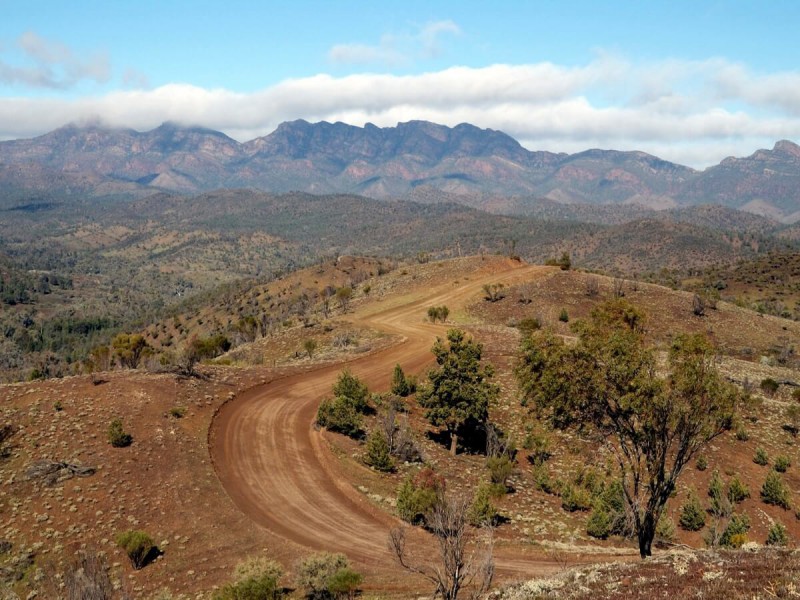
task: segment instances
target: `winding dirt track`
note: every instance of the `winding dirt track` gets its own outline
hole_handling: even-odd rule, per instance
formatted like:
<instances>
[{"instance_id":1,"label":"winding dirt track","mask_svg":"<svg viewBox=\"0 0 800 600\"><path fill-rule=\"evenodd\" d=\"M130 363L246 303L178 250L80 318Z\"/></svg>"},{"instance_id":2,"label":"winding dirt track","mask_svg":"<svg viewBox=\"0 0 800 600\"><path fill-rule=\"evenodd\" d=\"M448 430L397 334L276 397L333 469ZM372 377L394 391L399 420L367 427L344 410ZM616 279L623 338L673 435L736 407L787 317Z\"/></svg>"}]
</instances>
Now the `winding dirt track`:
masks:
<instances>
[{"instance_id":1,"label":"winding dirt track","mask_svg":"<svg viewBox=\"0 0 800 600\"><path fill-rule=\"evenodd\" d=\"M336 478L331 455L321 434L312 427L319 401L326 396L342 367L341 363L280 379L249 390L223 406L212 425L209 450L219 479L236 506L253 521L279 537L310 549L343 552L356 562L378 570L396 569L387 547L388 530L400 524L396 518L373 507L349 484ZM421 373L432 361L430 349L437 335L442 335L446 328L425 322L424 317L428 306L446 304L454 312L476 298L484 284L502 282L508 284L541 276L552 270L548 268L495 259L487 261L487 266L457 284L447 281L401 298L367 306L368 314L355 314L355 320L375 329L403 336L403 341L386 349L349 362L348 367L374 390L388 390L393 367L399 362L408 373ZM498 571L507 575L535 574L553 570L554 564L540 556L527 559L511 548L496 553ZM412 534L421 542L428 535L417 531ZM422 545L430 549L429 538Z\"/></svg>"}]
</instances>

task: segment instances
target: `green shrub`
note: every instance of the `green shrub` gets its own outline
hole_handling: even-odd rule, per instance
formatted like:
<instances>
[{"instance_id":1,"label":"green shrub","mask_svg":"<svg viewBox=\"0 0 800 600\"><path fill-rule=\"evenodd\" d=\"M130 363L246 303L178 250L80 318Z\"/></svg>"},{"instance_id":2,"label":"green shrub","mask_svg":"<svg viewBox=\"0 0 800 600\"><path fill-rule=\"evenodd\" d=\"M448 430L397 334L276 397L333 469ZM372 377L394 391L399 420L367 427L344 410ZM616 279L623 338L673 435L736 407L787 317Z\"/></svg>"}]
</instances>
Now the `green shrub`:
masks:
<instances>
[{"instance_id":1,"label":"green shrub","mask_svg":"<svg viewBox=\"0 0 800 600\"><path fill-rule=\"evenodd\" d=\"M690 492L687 498L687 502L681 507L681 511L679 519L679 524L682 529L689 531L700 531L705 525L705 511L702 506L696 493Z\"/></svg>"},{"instance_id":2,"label":"green shrub","mask_svg":"<svg viewBox=\"0 0 800 600\"><path fill-rule=\"evenodd\" d=\"M786 471L791 465L790 458L784 455L781 455L775 458L774 468L777 472L782 473L786 472Z\"/></svg>"},{"instance_id":3,"label":"green shrub","mask_svg":"<svg viewBox=\"0 0 800 600\"><path fill-rule=\"evenodd\" d=\"M498 490L502 490L503 495L508 489L508 479L513 474L514 468L514 463L506 453L499 456L491 456L486 459L486 466L489 472L491 483L495 485Z\"/></svg>"},{"instance_id":4,"label":"green shrub","mask_svg":"<svg viewBox=\"0 0 800 600\"><path fill-rule=\"evenodd\" d=\"M397 364L394 368L391 386L391 392L396 395L402 397L406 397L415 392L416 385L411 386L415 383L406 376L399 364Z\"/></svg>"},{"instance_id":5,"label":"green shrub","mask_svg":"<svg viewBox=\"0 0 800 600\"><path fill-rule=\"evenodd\" d=\"M225 586L213 596L214 600L275 600L283 597L283 590L278 587L277 578L265 575L251 577L229 584Z\"/></svg>"},{"instance_id":6,"label":"green shrub","mask_svg":"<svg viewBox=\"0 0 800 600\"><path fill-rule=\"evenodd\" d=\"M750 437L748 431L744 426L740 424L736 429L736 439L739 441L748 441Z\"/></svg>"},{"instance_id":7,"label":"green shrub","mask_svg":"<svg viewBox=\"0 0 800 600\"><path fill-rule=\"evenodd\" d=\"M497 511L492 502L492 489L490 485L485 484L481 484L476 491L468 513L468 520L473 526L492 525L496 523L499 516Z\"/></svg>"},{"instance_id":8,"label":"green shrub","mask_svg":"<svg viewBox=\"0 0 800 600\"><path fill-rule=\"evenodd\" d=\"M360 413L366 412L369 408L368 400L369 396L369 391L367 386L358 378L351 373L348 369L344 369L340 374L332 389L334 396L338 398L343 398L347 399L355 410Z\"/></svg>"},{"instance_id":9,"label":"green shrub","mask_svg":"<svg viewBox=\"0 0 800 600\"><path fill-rule=\"evenodd\" d=\"M357 411L353 404L349 399L342 397L337 397L333 399L326 399L321 402L317 414L317 424L330 430L338 432L351 437L357 437L361 435L363 424L363 419L361 413Z\"/></svg>"},{"instance_id":10,"label":"green shrub","mask_svg":"<svg viewBox=\"0 0 800 600\"><path fill-rule=\"evenodd\" d=\"M184 417L186 413L186 407L178 406L179 407L174 407L169 410L169 414L171 417L179 419Z\"/></svg>"},{"instance_id":11,"label":"green shrub","mask_svg":"<svg viewBox=\"0 0 800 600\"><path fill-rule=\"evenodd\" d=\"M548 469L543 465L534 467L533 474L534 481L537 489L547 494L554 495L557 491L557 484L550 475Z\"/></svg>"},{"instance_id":12,"label":"green shrub","mask_svg":"<svg viewBox=\"0 0 800 600\"><path fill-rule=\"evenodd\" d=\"M109 424L108 436L109 442L113 447L120 448L130 446L133 439L131 435L124 431L122 421L119 419L115 419Z\"/></svg>"},{"instance_id":13,"label":"green shrub","mask_svg":"<svg viewBox=\"0 0 800 600\"><path fill-rule=\"evenodd\" d=\"M328 593L335 598L345 598L352 599L356 597L356 593L363 580L363 576L349 567L345 567L337 571L329 578L327 588Z\"/></svg>"},{"instance_id":14,"label":"green shrub","mask_svg":"<svg viewBox=\"0 0 800 600\"><path fill-rule=\"evenodd\" d=\"M769 458L767 453L762 447L758 447L756 450L753 458L753 462L759 465L764 466L769 465Z\"/></svg>"},{"instance_id":15,"label":"green shrub","mask_svg":"<svg viewBox=\"0 0 800 600\"><path fill-rule=\"evenodd\" d=\"M607 539L612 532L613 519L607 510L601 505L593 510L587 522L587 526L586 531L589 536L599 539Z\"/></svg>"},{"instance_id":16,"label":"green shrub","mask_svg":"<svg viewBox=\"0 0 800 600\"><path fill-rule=\"evenodd\" d=\"M341 595L341 589L346 588L349 595L360 583L360 576L351 570L347 557L340 553L320 552L302 559L296 566L297 582L298 587L304 588L309 598L324 598L332 596L337 597ZM331 587L336 587L338 591L334 592ZM357 577L359 582L354 583Z\"/></svg>"},{"instance_id":17,"label":"green shrub","mask_svg":"<svg viewBox=\"0 0 800 600\"><path fill-rule=\"evenodd\" d=\"M545 462L551 458L551 442L549 436L545 433L530 429L527 433L523 441L523 447L530 452L528 458L531 463L535 466L540 466Z\"/></svg>"},{"instance_id":18,"label":"green shrub","mask_svg":"<svg viewBox=\"0 0 800 600\"><path fill-rule=\"evenodd\" d=\"M566 323L569 322L569 315L566 309L564 308L563 307L558 317L559 321Z\"/></svg>"},{"instance_id":19,"label":"green shrub","mask_svg":"<svg viewBox=\"0 0 800 600\"><path fill-rule=\"evenodd\" d=\"M741 515L733 514L727 526L720 539L720 545L727 547L737 548L742 546L746 541L746 534L750 528L749 518L745 515Z\"/></svg>"},{"instance_id":20,"label":"green shrub","mask_svg":"<svg viewBox=\"0 0 800 600\"><path fill-rule=\"evenodd\" d=\"M143 568L153 557L158 551L154 541L146 532L139 530L130 530L118 534L115 539L117 545L125 551L133 566L137 570Z\"/></svg>"},{"instance_id":21,"label":"green shrub","mask_svg":"<svg viewBox=\"0 0 800 600\"><path fill-rule=\"evenodd\" d=\"M392 459L388 442L384 433L380 430L375 430L368 438L366 446L366 451L364 459L365 464L381 472L391 472L394 468L394 463Z\"/></svg>"},{"instance_id":22,"label":"green shrub","mask_svg":"<svg viewBox=\"0 0 800 600\"><path fill-rule=\"evenodd\" d=\"M777 392L779 388L779 383L775 380L769 377L762 380L760 384L760 388L765 394L769 396L773 396Z\"/></svg>"},{"instance_id":23,"label":"green shrub","mask_svg":"<svg viewBox=\"0 0 800 600\"><path fill-rule=\"evenodd\" d=\"M592 507L592 499L590 493L584 488L570 484L566 484L562 489L561 496L561 507L569 512L584 511L589 511Z\"/></svg>"},{"instance_id":24,"label":"green shrub","mask_svg":"<svg viewBox=\"0 0 800 600\"><path fill-rule=\"evenodd\" d=\"M424 523L425 517L443 495L445 490L445 481L431 469L426 467L417 473L415 477L408 476L401 485L398 491L396 506L399 518L413 524Z\"/></svg>"},{"instance_id":25,"label":"green shrub","mask_svg":"<svg viewBox=\"0 0 800 600\"><path fill-rule=\"evenodd\" d=\"M767 476L766 480L762 486L760 494L762 501L766 504L779 506L785 509L790 509L790 491L777 472L773 470Z\"/></svg>"},{"instance_id":26,"label":"green shrub","mask_svg":"<svg viewBox=\"0 0 800 600\"><path fill-rule=\"evenodd\" d=\"M786 528L783 524L775 522L769 529L766 541L766 545L773 546L786 546L788 542L788 537Z\"/></svg>"},{"instance_id":27,"label":"green shrub","mask_svg":"<svg viewBox=\"0 0 800 600\"><path fill-rule=\"evenodd\" d=\"M705 471L708 467L708 463L707 459L704 455L700 455L697 459L695 464L698 471Z\"/></svg>"},{"instance_id":28,"label":"green shrub","mask_svg":"<svg viewBox=\"0 0 800 600\"><path fill-rule=\"evenodd\" d=\"M527 317L522 319L517 323L517 327L523 336L529 336L533 332L541 328L541 322L538 318L534 317Z\"/></svg>"},{"instance_id":29,"label":"green shrub","mask_svg":"<svg viewBox=\"0 0 800 600\"><path fill-rule=\"evenodd\" d=\"M750 497L750 492L748 487L736 476L734 476L729 483L728 487L727 496L731 503L740 503Z\"/></svg>"},{"instance_id":30,"label":"green shrub","mask_svg":"<svg viewBox=\"0 0 800 600\"><path fill-rule=\"evenodd\" d=\"M657 524L656 531L656 537L663 541L673 541L675 538L675 530L676 530L674 521L669 517L665 510L662 514Z\"/></svg>"}]
</instances>

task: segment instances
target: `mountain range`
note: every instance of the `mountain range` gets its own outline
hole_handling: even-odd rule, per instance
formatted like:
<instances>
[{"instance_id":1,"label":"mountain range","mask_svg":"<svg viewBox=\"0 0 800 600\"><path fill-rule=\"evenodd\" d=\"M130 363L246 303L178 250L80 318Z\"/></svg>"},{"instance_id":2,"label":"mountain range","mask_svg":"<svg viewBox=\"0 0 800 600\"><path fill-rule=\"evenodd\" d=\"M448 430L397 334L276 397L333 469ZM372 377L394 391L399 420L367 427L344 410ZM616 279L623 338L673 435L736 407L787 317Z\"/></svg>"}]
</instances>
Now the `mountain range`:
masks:
<instances>
[{"instance_id":1,"label":"mountain range","mask_svg":"<svg viewBox=\"0 0 800 600\"><path fill-rule=\"evenodd\" d=\"M0 142L0 197L6 206L33 198L62 196L135 198L161 191L195 194L217 189L251 188L277 193L296 191L320 194L352 193L380 199L397 198L459 200L479 208L495 206L500 198L514 198L517 210L534 200L561 204L618 205L665 209L716 203L789 223L800 221L800 146L784 140L744 158L727 158L719 164L700 171L638 151L593 150L572 154L527 150L505 133L464 124L452 128L423 121L412 121L385 128L298 120L281 124L273 133L242 144L218 131L169 123L147 132L93 125L85 126L69 125L35 138Z\"/></svg>"}]
</instances>

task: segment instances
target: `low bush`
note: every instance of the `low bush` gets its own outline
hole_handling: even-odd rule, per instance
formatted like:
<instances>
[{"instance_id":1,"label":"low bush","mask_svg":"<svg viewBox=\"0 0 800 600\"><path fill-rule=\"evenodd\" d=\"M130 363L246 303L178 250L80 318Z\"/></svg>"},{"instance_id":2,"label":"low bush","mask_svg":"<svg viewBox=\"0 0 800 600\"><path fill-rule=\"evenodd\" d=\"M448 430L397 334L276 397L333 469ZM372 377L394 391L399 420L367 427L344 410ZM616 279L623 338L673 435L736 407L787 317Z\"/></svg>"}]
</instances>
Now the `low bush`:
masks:
<instances>
[{"instance_id":1,"label":"low bush","mask_svg":"<svg viewBox=\"0 0 800 600\"><path fill-rule=\"evenodd\" d=\"M687 502L682 506L679 519L679 524L682 529L689 531L700 531L705 525L706 514L695 492L690 492L687 498Z\"/></svg>"},{"instance_id":2,"label":"low bush","mask_svg":"<svg viewBox=\"0 0 800 600\"><path fill-rule=\"evenodd\" d=\"M584 488L570 484L566 484L562 489L561 494L561 507L569 512L584 511L589 511L592 507L592 499L590 493Z\"/></svg>"},{"instance_id":3,"label":"low bush","mask_svg":"<svg viewBox=\"0 0 800 600\"><path fill-rule=\"evenodd\" d=\"M775 380L769 377L762 380L760 384L760 388L762 392L768 396L774 396L777 392L779 388L779 383Z\"/></svg>"},{"instance_id":4,"label":"low bush","mask_svg":"<svg viewBox=\"0 0 800 600\"><path fill-rule=\"evenodd\" d=\"M492 502L492 486L484 483L477 488L468 512L468 521L474 526L495 525L499 517L497 510Z\"/></svg>"},{"instance_id":5,"label":"low bush","mask_svg":"<svg viewBox=\"0 0 800 600\"><path fill-rule=\"evenodd\" d=\"M316 599L348 597L353 598L358 587L362 581L362 576L350 568L348 558L340 553L321 552L302 559L296 566L297 580L298 587L304 588L308 598Z\"/></svg>"},{"instance_id":6,"label":"low bush","mask_svg":"<svg viewBox=\"0 0 800 600\"><path fill-rule=\"evenodd\" d=\"M741 515L733 514L720 539L720 545L725 547L738 548L742 546L747 541L746 534L750 528L750 523L749 518L745 515Z\"/></svg>"},{"instance_id":7,"label":"low bush","mask_svg":"<svg viewBox=\"0 0 800 600\"><path fill-rule=\"evenodd\" d=\"M776 522L769 529L766 541L766 545L771 546L786 546L788 542L788 534L785 526Z\"/></svg>"},{"instance_id":8,"label":"low bush","mask_svg":"<svg viewBox=\"0 0 800 600\"><path fill-rule=\"evenodd\" d=\"M611 516L604 507L600 506L593 510L587 522L586 532L590 536L599 539L607 539L612 532L612 527L613 521Z\"/></svg>"},{"instance_id":9,"label":"low bush","mask_svg":"<svg viewBox=\"0 0 800 600\"><path fill-rule=\"evenodd\" d=\"M391 472L394 468L394 462L391 455L389 445L385 434L379 430L374 430L367 439L364 461L365 464L381 472Z\"/></svg>"},{"instance_id":10,"label":"low bush","mask_svg":"<svg viewBox=\"0 0 800 600\"><path fill-rule=\"evenodd\" d=\"M113 447L120 448L130 446L133 440L132 436L128 433L124 431L123 425L121 419L115 419L109 424L108 435L109 442Z\"/></svg>"},{"instance_id":11,"label":"low bush","mask_svg":"<svg viewBox=\"0 0 800 600\"><path fill-rule=\"evenodd\" d=\"M134 568L138 570L147 565L158 553L158 549L150 535L143 531L139 530L131 530L120 533L116 536L115 540L118 546L124 550L131 562Z\"/></svg>"},{"instance_id":12,"label":"low bush","mask_svg":"<svg viewBox=\"0 0 800 600\"><path fill-rule=\"evenodd\" d=\"M740 503L750 497L750 492L748 487L736 476L734 476L729 483L727 492L727 496L731 503Z\"/></svg>"},{"instance_id":13,"label":"low bush","mask_svg":"<svg viewBox=\"0 0 800 600\"><path fill-rule=\"evenodd\" d=\"M317 424L330 430L338 432L351 437L357 437L361 435L363 426L363 421L362 414L357 410L352 402L347 398L339 396L333 399L326 399L321 402L317 414Z\"/></svg>"},{"instance_id":14,"label":"low bush","mask_svg":"<svg viewBox=\"0 0 800 600\"><path fill-rule=\"evenodd\" d=\"M791 462L788 456L782 455L775 458L774 468L777 472L782 473L786 472L791 465Z\"/></svg>"},{"instance_id":15,"label":"low bush","mask_svg":"<svg viewBox=\"0 0 800 600\"><path fill-rule=\"evenodd\" d=\"M442 497L445 491L445 480L431 469L427 467L419 471L414 477L408 476L400 486L396 504L398 515L401 519L413 524L424 524L426 516Z\"/></svg>"},{"instance_id":16,"label":"low bush","mask_svg":"<svg viewBox=\"0 0 800 600\"><path fill-rule=\"evenodd\" d=\"M767 453L762 447L758 447L756 450L753 458L753 462L761 466L765 466L769 464L769 458Z\"/></svg>"},{"instance_id":17,"label":"low bush","mask_svg":"<svg viewBox=\"0 0 800 600\"><path fill-rule=\"evenodd\" d=\"M768 475L761 489L760 495L762 500L765 504L779 506L785 509L790 509L790 493L789 489L780 476L779 473L773 470Z\"/></svg>"}]
</instances>

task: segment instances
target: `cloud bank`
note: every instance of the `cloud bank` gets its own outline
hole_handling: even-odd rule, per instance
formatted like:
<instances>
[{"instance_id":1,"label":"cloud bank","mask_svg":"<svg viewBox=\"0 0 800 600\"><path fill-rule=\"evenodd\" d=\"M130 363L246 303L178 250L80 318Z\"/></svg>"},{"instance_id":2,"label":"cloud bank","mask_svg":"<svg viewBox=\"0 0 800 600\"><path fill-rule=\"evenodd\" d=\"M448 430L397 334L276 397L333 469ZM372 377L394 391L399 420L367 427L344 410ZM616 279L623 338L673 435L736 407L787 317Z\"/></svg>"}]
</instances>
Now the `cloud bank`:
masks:
<instances>
[{"instance_id":1,"label":"cloud bank","mask_svg":"<svg viewBox=\"0 0 800 600\"><path fill-rule=\"evenodd\" d=\"M747 155L780 139L800 140L800 74L795 72L756 74L741 65L718 59L703 61L668 61L638 65L616 56L602 55L582 66L565 66L545 62L525 65L498 64L481 68L456 67L417 75L359 74L337 77L325 74L304 78L287 80L257 92L247 94L175 83L149 90L128 90L74 100L60 99L0 98L0 139L36 136L69 122L100 121L109 125L147 130L167 120L218 129L242 141L272 132L281 121L297 119L339 121L361 126L368 122L387 127L406 120L423 119L453 126L463 122L507 132L529 149L573 152L592 148L639 149L682 164L701 167L718 162L727 155ZM49 55L42 49L41 58L45 62Z\"/></svg>"}]
</instances>

